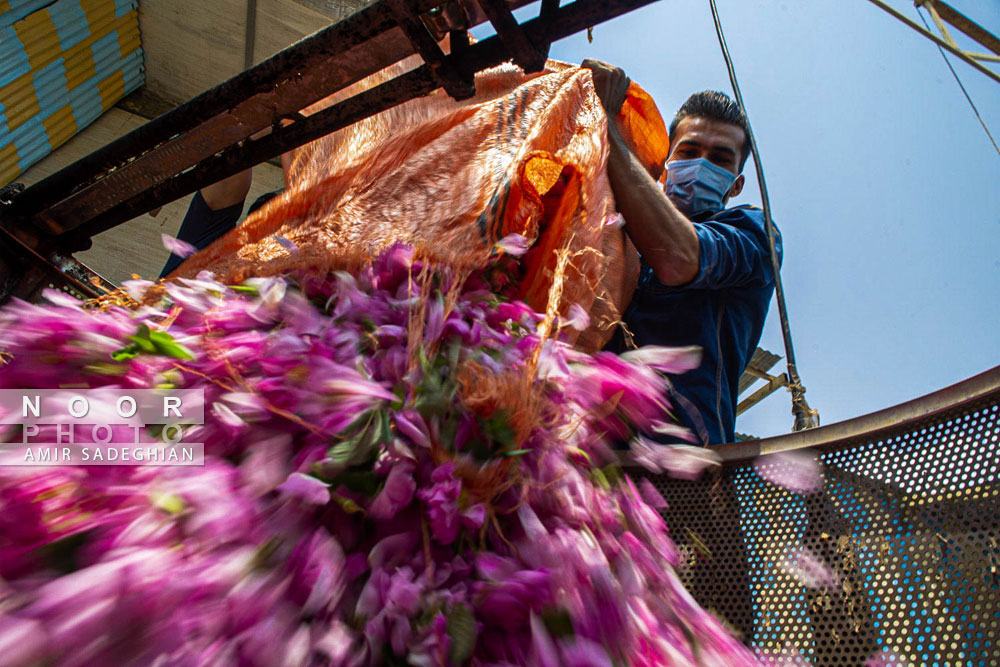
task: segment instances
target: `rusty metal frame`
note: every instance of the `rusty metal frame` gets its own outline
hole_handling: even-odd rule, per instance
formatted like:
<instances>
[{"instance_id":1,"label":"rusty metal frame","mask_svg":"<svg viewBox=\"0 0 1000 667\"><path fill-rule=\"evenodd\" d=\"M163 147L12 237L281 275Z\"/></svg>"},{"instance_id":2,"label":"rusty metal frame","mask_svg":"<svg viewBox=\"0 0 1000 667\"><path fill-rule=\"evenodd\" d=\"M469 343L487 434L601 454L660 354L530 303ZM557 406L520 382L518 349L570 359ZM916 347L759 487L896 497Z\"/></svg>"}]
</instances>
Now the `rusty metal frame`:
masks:
<instances>
[{"instance_id":1,"label":"rusty metal frame","mask_svg":"<svg viewBox=\"0 0 1000 667\"><path fill-rule=\"evenodd\" d=\"M915 5L927 7L943 36L940 36L927 30L881 0L868 0L873 4L933 42L942 48L947 50L996 82L1000 83L1000 73L984 65L981 61L1000 61L1000 41L991 33L941 0L916 0ZM945 21L992 51L994 55L970 52L958 47L944 25Z\"/></svg>"},{"instance_id":2,"label":"rusty metal frame","mask_svg":"<svg viewBox=\"0 0 1000 667\"><path fill-rule=\"evenodd\" d=\"M996 62L1000 62L1000 39L966 16L952 7L942 0L915 0L916 6L926 8L931 15L943 38L957 48L959 48L950 34L945 22L957 29L992 52L991 54L963 51L970 57L977 60Z\"/></svg>"},{"instance_id":3,"label":"rusty metal frame","mask_svg":"<svg viewBox=\"0 0 1000 667\"><path fill-rule=\"evenodd\" d=\"M782 387L788 386L788 376L784 372L777 375L762 374L767 382L744 399L739 401L736 411L737 416L742 414L769 396Z\"/></svg>"},{"instance_id":4,"label":"rusty metal frame","mask_svg":"<svg viewBox=\"0 0 1000 667\"><path fill-rule=\"evenodd\" d=\"M996 401L1000 394L1000 365L963 381L916 399L859 417L805 431L769 438L719 446L714 449L726 463L741 463L765 454L809 448L821 451L833 451L851 446L864 437L869 440L890 438L895 434L912 430L915 424L939 414L962 406L985 401Z\"/></svg>"},{"instance_id":5,"label":"rusty metal frame","mask_svg":"<svg viewBox=\"0 0 1000 667\"><path fill-rule=\"evenodd\" d=\"M480 0L481 9L467 0L381 0L303 40L26 189L0 205L0 222L14 246L13 254L63 255L77 273L89 271L68 255L90 246L90 237L219 180L376 113L444 87L448 93L460 98L475 92L469 85L476 73L512 59L533 69L544 58L550 43L653 2L649 0L578 0L560 7L558 0L543 0L538 17L518 24L509 8L528 4L526 0L504 3ZM423 57L425 65L310 116L301 114L306 107L417 52ZM467 28L492 17L498 34L474 45L468 45ZM445 28L456 45L446 56L434 41ZM253 140L251 136L271 127L268 135ZM18 295L32 292L22 286Z\"/></svg>"},{"instance_id":6,"label":"rusty metal frame","mask_svg":"<svg viewBox=\"0 0 1000 667\"><path fill-rule=\"evenodd\" d=\"M808 449L825 452L849 448L861 441L886 440L897 434L909 432L918 424L950 411L981 403L996 402L1000 397L1000 365L963 381L913 400L859 417L827 425L774 437L713 446L713 450L725 466L743 464L760 456L779 452ZM626 452L622 459L626 467L637 468Z\"/></svg>"},{"instance_id":7,"label":"rusty metal frame","mask_svg":"<svg viewBox=\"0 0 1000 667\"><path fill-rule=\"evenodd\" d=\"M543 69L547 58L548 44L541 49L530 40L521 28L509 7L504 0L480 0L479 4L486 14L498 35L512 57L514 62L526 72L530 73L539 71Z\"/></svg>"},{"instance_id":8,"label":"rusty metal frame","mask_svg":"<svg viewBox=\"0 0 1000 667\"><path fill-rule=\"evenodd\" d=\"M805 431L770 438L727 445L715 449L725 462L743 462L761 455L806 448L812 448L822 451L833 451L854 445L859 438L889 439L894 434L911 430L916 423L960 406L996 399L1000 394L1000 365L961 382L916 399L859 417Z\"/></svg>"}]
</instances>

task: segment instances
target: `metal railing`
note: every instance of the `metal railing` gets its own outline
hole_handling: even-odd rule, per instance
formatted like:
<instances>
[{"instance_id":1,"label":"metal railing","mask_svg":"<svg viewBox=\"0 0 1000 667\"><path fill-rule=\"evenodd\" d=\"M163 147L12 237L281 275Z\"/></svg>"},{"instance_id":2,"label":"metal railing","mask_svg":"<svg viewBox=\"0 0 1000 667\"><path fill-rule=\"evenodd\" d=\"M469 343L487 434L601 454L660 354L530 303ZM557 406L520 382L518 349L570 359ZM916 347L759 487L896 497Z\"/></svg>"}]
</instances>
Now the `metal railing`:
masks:
<instances>
[{"instance_id":1,"label":"metal railing","mask_svg":"<svg viewBox=\"0 0 1000 667\"><path fill-rule=\"evenodd\" d=\"M789 644L814 665L859 665L878 651L890 651L912 665L994 665L1000 660L1000 373L1000 366L963 382L899 406L840 423L778 437L717 447L723 463L720 471L697 483L647 475L669 503L663 514L682 552L682 577L696 599L720 615L762 651L781 651ZM762 454L807 449L817 452L826 479L822 492L800 496L763 480L754 469L754 461ZM809 588L787 565L789 556L803 548L812 554L829 576L826 584Z\"/></svg>"}]
</instances>

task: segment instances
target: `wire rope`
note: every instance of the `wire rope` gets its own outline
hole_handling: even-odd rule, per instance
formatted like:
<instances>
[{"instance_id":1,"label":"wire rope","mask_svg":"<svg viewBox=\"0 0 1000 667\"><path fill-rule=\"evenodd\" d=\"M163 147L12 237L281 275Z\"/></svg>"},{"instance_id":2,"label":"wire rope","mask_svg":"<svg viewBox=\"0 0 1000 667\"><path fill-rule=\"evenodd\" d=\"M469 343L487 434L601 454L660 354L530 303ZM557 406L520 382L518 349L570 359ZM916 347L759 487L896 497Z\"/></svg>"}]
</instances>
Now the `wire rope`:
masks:
<instances>
[{"instance_id":1,"label":"wire rope","mask_svg":"<svg viewBox=\"0 0 1000 667\"><path fill-rule=\"evenodd\" d=\"M756 140L747 113L730 53L727 45L715 0L709 0L716 32L737 102L747 116L747 132L754 161L757 178L761 194L766 233L768 240L771 265L775 286L775 295L778 307L788 372L789 388L792 395L792 410L794 417L793 430L797 431L819 426L819 413L809 407L804 395L806 391L798 372L780 272L780 263L776 254L775 231L764 173Z\"/></svg>"},{"instance_id":2,"label":"wire rope","mask_svg":"<svg viewBox=\"0 0 1000 667\"><path fill-rule=\"evenodd\" d=\"M971 107L997 153L1000 154L1000 147L997 143L960 78L941 46L937 44L937 48L960 88L966 99ZM928 32L931 32L930 27L920 7L917 7L917 12Z\"/></svg>"}]
</instances>

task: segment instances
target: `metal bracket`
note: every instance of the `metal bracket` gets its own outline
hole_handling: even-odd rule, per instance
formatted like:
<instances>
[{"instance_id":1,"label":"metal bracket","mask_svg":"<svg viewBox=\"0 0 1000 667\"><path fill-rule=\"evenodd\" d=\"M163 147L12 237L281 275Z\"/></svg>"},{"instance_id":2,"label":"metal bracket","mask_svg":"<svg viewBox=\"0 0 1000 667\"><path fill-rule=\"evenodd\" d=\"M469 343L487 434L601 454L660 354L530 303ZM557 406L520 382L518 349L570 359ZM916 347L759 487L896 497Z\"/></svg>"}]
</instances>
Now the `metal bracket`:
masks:
<instances>
[{"instance_id":1,"label":"metal bracket","mask_svg":"<svg viewBox=\"0 0 1000 667\"><path fill-rule=\"evenodd\" d=\"M539 72L544 68L547 57L549 44L545 44L544 49L540 49L528 39L505 0L478 0L479 4L489 19L497 34L512 57L514 62L527 73Z\"/></svg>"},{"instance_id":2,"label":"metal bracket","mask_svg":"<svg viewBox=\"0 0 1000 667\"><path fill-rule=\"evenodd\" d=\"M466 31L472 27L472 23L464 7L455 0L451 0L439 6L431 9L423 15L423 22L434 37L435 41L439 41L453 31Z\"/></svg>"},{"instance_id":3,"label":"metal bracket","mask_svg":"<svg viewBox=\"0 0 1000 667\"><path fill-rule=\"evenodd\" d=\"M986 54L979 54L966 51L958 47L944 28L942 33L946 38L930 32L895 9L882 0L868 0L873 4L927 38L1000 84L1000 73L984 65L981 61L998 61L1000 58ZM955 10L940 0L924 0L916 2L917 6L934 7L938 12L931 11L936 23L943 18L956 20L952 25L982 44L991 50L995 47L1000 48L1000 40L980 26ZM942 29L943 23L938 28ZM1000 56L1000 51L995 52Z\"/></svg>"},{"instance_id":4,"label":"metal bracket","mask_svg":"<svg viewBox=\"0 0 1000 667\"><path fill-rule=\"evenodd\" d=\"M965 51L968 56L978 60L1000 62L1000 39L966 16L952 7L942 0L915 0L915 5L927 9L944 39L957 48L958 47L945 25L945 21L970 38L989 49L993 54L976 53Z\"/></svg>"},{"instance_id":5,"label":"metal bracket","mask_svg":"<svg viewBox=\"0 0 1000 667\"><path fill-rule=\"evenodd\" d=\"M416 51L428 66L438 84L452 97L457 100L467 99L475 95L474 75L460 71L444 53L423 21L406 0L387 0L396 15L398 24Z\"/></svg>"}]
</instances>

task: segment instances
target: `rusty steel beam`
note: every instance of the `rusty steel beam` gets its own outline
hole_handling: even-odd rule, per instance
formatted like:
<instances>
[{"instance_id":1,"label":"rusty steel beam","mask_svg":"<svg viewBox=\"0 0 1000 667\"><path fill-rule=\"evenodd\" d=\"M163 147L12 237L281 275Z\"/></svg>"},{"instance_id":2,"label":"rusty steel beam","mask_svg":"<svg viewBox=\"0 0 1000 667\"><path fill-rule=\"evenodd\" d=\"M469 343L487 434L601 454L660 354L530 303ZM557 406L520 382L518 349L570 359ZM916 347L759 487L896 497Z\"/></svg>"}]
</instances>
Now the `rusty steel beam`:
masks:
<instances>
[{"instance_id":1,"label":"rusty steel beam","mask_svg":"<svg viewBox=\"0 0 1000 667\"><path fill-rule=\"evenodd\" d=\"M44 256L24 244L0 223L0 301L12 297L18 297L29 301L36 300L50 283L56 289L69 292L81 299L94 298L114 289L115 285L72 257L54 253Z\"/></svg>"},{"instance_id":2,"label":"rusty steel beam","mask_svg":"<svg viewBox=\"0 0 1000 667\"><path fill-rule=\"evenodd\" d=\"M412 54L413 49L399 28L394 25L388 30L325 60L319 60L280 76L284 78L223 112L206 119L192 129L185 129L158 148L132 158L61 202L37 212L32 218L35 225L54 235L64 234L123 200L138 194L262 130L290 118L312 103ZM32 196L38 201L45 194L36 196L33 187L47 187L43 181L26 190L15 202L12 214L26 214L21 207L22 196L33 207ZM193 114L183 117L182 127L201 116ZM139 136L131 145L133 152L143 138ZM83 169L79 162L67 168L73 170ZM214 104L205 108L212 110L216 108ZM290 48L298 51L299 44Z\"/></svg>"},{"instance_id":3,"label":"rusty steel beam","mask_svg":"<svg viewBox=\"0 0 1000 667\"><path fill-rule=\"evenodd\" d=\"M195 147L194 156L213 148L217 151L266 127L286 113L298 111L305 105L290 109L304 99L310 103L367 75L354 66L357 58L379 69L382 61L394 62L413 53L398 27L387 3L380 2L362 9L346 19L305 38L254 67L205 92L30 187L14 201L9 214L22 216L33 215L110 171L126 166L143 154L174 138L201 127L207 130L188 135ZM425 10L439 4L439 0L413 0L415 8ZM309 72L320 80L301 81L303 72ZM300 88L317 85L317 90L303 93ZM203 125L221 114L225 117L208 126ZM210 136L213 132L224 132L217 141ZM282 101L289 94L296 100L287 104ZM354 49L367 42L374 42L365 49ZM166 152L183 152L177 145ZM385 52L381 60L371 54ZM322 69L335 70L324 77ZM233 125L241 126L238 132L232 130Z\"/></svg>"},{"instance_id":4,"label":"rusty steel beam","mask_svg":"<svg viewBox=\"0 0 1000 667\"><path fill-rule=\"evenodd\" d=\"M394 10L400 27L415 51L419 54L437 82L450 96L457 100L469 99L475 95L474 74L461 71L451 60L447 59L439 44L422 20L419 14L411 8L406 0L386 0Z\"/></svg>"},{"instance_id":5,"label":"rusty steel beam","mask_svg":"<svg viewBox=\"0 0 1000 667\"><path fill-rule=\"evenodd\" d=\"M480 6L488 17L497 34L511 55L514 62L526 72L531 73L544 69L548 48L546 43L543 49L529 40L504 0L478 0Z\"/></svg>"},{"instance_id":6,"label":"rusty steel beam","mask_svg":"<svg viewBox=\"0 0 1000 667\"><path fill-rule=\"evenodd\" d=\"M440 50L417 14L441 4L441 0L387 0L371 6L293 46L124 137L28 189L10 208L9 217L29 217L43 235L62 236L82 223L268 127L274 127L284 120L297 118L302 108L418 51L434 67L441 83L454 98L468 97L475 89L441 58ZM88 243L77 234L63 238L71 251L86 248ZM463 10L452 2L436 13L453 21ZM37 248L37 243L18 226L22 241ZM485 20L474 7L472 22ZM525 4L527 0L514 0L513 6Z\"/></svg>"},{"instance_id":7,"label":"rusty steel beam","mask_svg":"<svg viewBox=\"0 0 1000 667\"><path fill-rule=\"evenodd\" d=\"M1000 74L985 66L965 51L950 43L946 40L925 29L888 4L883 0L868 0L874 5L887 13L933 42L962 60L990 78L1000 83Z\"/></svg>"},{"instance_id":8,"label":"rusty steel beam","mask_svg":"<svg viewBox=\"0 0 1000 667\"><path fill-rule=\"evenodd\" d=\"M430 92L439 86L439 80L431 66L425 65L420 68L310 116L299 118L286 127L278 127L265 137L240 142L199 162L193 168L164 177L151 162L161 151L147 154L142 161L150 161L150 171L144 173L144 184L142 190L108 190L104 198L82 200L89 208L80 203L82 196L73 196L44 213L66 216L71 224L59 238L65 245L74 246L89 237L214 182L383 110ZM548 43L650 3L655 0L620 0L609 2L594 0L579 0L554 10L549 2L549 15L536 18L522 24L523 33L534 43ZM500 36L495 36L474 45L463 47L444 59L453 69L468 76L511 59ZM177 151L173 168L185 163L185 153ZM170 153L162 159L174 159Z\"/></svg>"},{"instance_id":9,"label":"rusty steel beam","mask_svg":"<svg viewBox=\"0 0 1000 667\"><path fill-rule=\"evenodd\" d=\"M1000 365L976 376L916 399L866 415L813 429L764 439L724 445L713 448L726 463L738 463L748 461L761 455L807 448L812 448L822 451L834 451L857 443L862 438L871 441L884 440L896 434L909 432L918 423L954 409L983 402L1000 400Z\"/></svg>"},{"instance_id":10,"label":"rusty steel beam","mask_svg":"<svg viewBox=\"0 0 1000 667\"><path fill-rule=\"evenodd\" d=\"M985 29L977 23L949 5L942 0L924 0L917 5L925 6L936 11L940 17L972 39L989 49L995 54L1000 55L1000 39Z\"/></svg>"},{"instance_id":11,"label":"rusty steel beam","mask_svg":"<svg viewBox=\"0 0 1000 667\"><path fill-rule=\"evenodd\" d=\"M219 155L204 161L195 168L175 176L97 215L74 231L78 238L90 237L112 228L143 213L246 169L247 165L256 164L280 155L290 149L326 135L331 132L371 116L376 110L383 110L428 93L439 87L429 68L425 66L291 124L255 141L231 148Z\"/></svg>"},{"instance_id":12,"label":"rusty steel beam","mask_svg":"<svg viewBox=\"0 0 1000 667\"><path fill-rule=\"evenodd\" d=\"M115 170L66 199L37 213L33 219L37 225L55 235L63 234L110 208L122 200L141 193L207 158L246 139L249 135L271 126L284 119L292 119L304 108L333 92L362 79L371 73L409 55L411 50L405 40L392 41L394 30L374 40L381 47L376 53L361 45L345 52L329 66L317 65L303 71L301 75L278 84L272 91L257 94L229 111L218 115L168 141L158 149L148 152L121 168Z\"/></svg>"},{"instance_id":13,"label":"rusty steel beam","mask_svg":"<svg viewBox=\"0 0 1000 667\"><path fill-rule=\"evenodd\" d=\"M724 466L745 464L760 456L782 452L809 449L821 452L835 451L870 442L884 441L913 431L932 419L959 411L976 409L1000 403L1000 365L955 384L907 402L862 416L823 426L773 437L712 446ZM620 454L622 465L633 470L639 468L627 451Z\"/></svg>"},{"instance_id":14,"label":"rusty steel beam","mask_svg":"<svg viewBox=\"0 0 1000 667\"><path fill-rule=\"evenodd\" d=\"M10 208L7 216L27 218L46 235L62 235L96 215L266 128L295 117L309 105L415 53L415 49L401 26L397 3L384 0L360 10L348 18L298 42L261 63L146 124L29 188ZM403 4L415 14L444 6L448 11L435 12L452 20L463 12L461 5L440 0L406 0ZM486 20L473 4L472 22ZM525 5L529 0L513 0L513 6ZM21 239L30 244L34 242L26 236Z\"/></svg>"}]
</instances>

